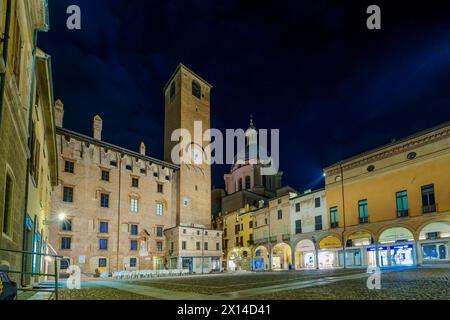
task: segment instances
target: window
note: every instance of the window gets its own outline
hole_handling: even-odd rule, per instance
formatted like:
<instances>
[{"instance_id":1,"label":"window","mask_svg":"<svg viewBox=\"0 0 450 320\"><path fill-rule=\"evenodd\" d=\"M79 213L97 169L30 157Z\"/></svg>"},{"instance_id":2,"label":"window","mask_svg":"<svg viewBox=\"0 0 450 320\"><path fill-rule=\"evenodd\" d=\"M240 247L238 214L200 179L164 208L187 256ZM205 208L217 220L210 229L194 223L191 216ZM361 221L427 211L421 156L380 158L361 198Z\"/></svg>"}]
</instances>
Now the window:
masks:
<instances>
[{"instance_id":1,"label":"window","mask_svg":"<svg viewBox=\"0 0 450 320\"><path fill-rule=\"evenodd\" d=\"M397 213L397 217L404 217L408 216L408 204L407 191L396 192L396 199Z\"/></svg>"},{"instance_id":2,"label":"window","mask_svg":"<svg viewBox=\"0 0 450 320\"><path fill-rule=\"evenodd\" d=\"M62 231L64 231L68 232L72 231L72 220L66 219L62 222Z\"/></svg>"},{"instance_id":3,"label":"window","mask_svg":"<svg viewBox=\"0 0 450 320\"><path fill-rule=\"evenodd\" d=\"M360 200L359 203L359 222L360 224L369 222L368 215L368 201L366 200Z\"/></svg>"},{"instance_id":4,"label":"window","mask_svg":"<svg viewBox=\"0 0 450 320\"><path fill-rule=\"evenodd\" d=\"M33 122L32 126L31 141L31 160L30 173L32 176L35 184L38 185L40 166L40 144L38 140L37 139L34 127L35 127Z\"/></svg>"},{"instance_id":5,"label":"window","mask_svg":"<svg viewBox=\"0 0 450 320\"><path fill-rule=\"evenodd\" d=\"M130 258L130 267L134 267L133 268L137 266L137 259L135 258Z\"/></svg>"},{"instance_id":6,"label":"window","mask_svg":"<svg viewBox=\"0 0 450 320\"><path fill-rule=\"evenodd\" d=\"M422 189L422 199L423 213L427 213L434 212L436 211L435 194L434 189L434 185L432 184L430 185L422 186L421 191Z\"/></svg>"},{"instance_id":7,"label":"window","mask_svg":"<svg viewBox=\"0 0 450 320\"><path fill-rule=\"evenodd\" d=\"M105 258L99 258L98 264L99 268L106 268L107 266L107 259Z\"/></svg>"},{"instance_id":8,"label":"window","mask_svg":"<svg viewBox=\"0 0 450 320\"><path fill-rule=\"evenodd\" d=\"M68 259L61 259L60 264L60 269L63 270L67 270L69 268L70 264L70 260Z\"/></svg>"},{"instance_id":9,"label":"window","mask_svg":"<svg viewBox=\"0 0 450 320\"><path fill-rule=\"evenodd\" d=\"M106 170L102 170L101 173L101 180L109 182L110 180L110 172Z\"/></svg>"},{"instance_id":10,"label":"window","mask_svg":"<svg viewBox=\"0 0 450 320\"><path fill-rule=\"evenodd\" d=\"M157 203L156 206L156 212L157 216L163 216L163 204L161 203Z\"/></svg>"},{"instance_id":11,"label":"window","mask_svg":"<svg viewBox=\"0 0 450 320\"><path fill-rule=\"evenodd\" d=\"M64 187L63 190L63 201L66 202L73 203L73 188L71 187Z\"/></svg>"},{"instance_id":12,"label":"window","mask_svg":"<svg viewBox=\"0 0 450 320\"><path fill-rule=\"evenodd\" d=\"M133 197L131 198L130 199L130 211L135 213L138 212L138 199Z\"/></svg>"},{"instance_id":13,"label":"window","mask_svg":"<svg viewBox=\"0 0 450 320\"><path fill-rule=\"evenodd\" d=\"M130 243L130 250L133 251L137 251L138 247L138 241L136 240L131 240Z\"/></svg>"},{"instance_id":14,"label":"window","mask_svg":"<svg viewBox=\"0 0 450 320\"><path fill-rule=\"evenodd\" d=\"M187 246L187 245L186 241L182 241L182 250L186 250Z\"/></svg>"},{"instance_id":15,"label":"window","mask_svg":"<svg viewBox=\"0 0 450 320\"><path fill-rule=\"evenodd\" d=\"M172 82L170 89L170 101L172 102L176 92L176 86L175 82L176 81Z\"/></svg>"},{"instance_id":16,"label":"window","mask_svg":"<svg viewBox=\"0 0 450 320\"><path fill-rule=\"evenodd\" d=\"M318 231L322 230L323 229L322 226L322 216L316 216L315 219L315 230Z\"/></svg>"},{"instance_id":17,"label":"window","mask_svg":"<svg viewBox=\"0 0 450 320\"><path fill-rule=\"evenodd\" d=\"M252 229L253 227L253 221L249 221L249 228Z\"/></svg>"},{"instance_id":18,"label":"window","mask_svg":"<svg viewBox=\"0 0 450 320\"><path fill-rule=\"evenodd\" d=\"M117 167L117 161L110 161L110 165L114 167Z\"/></svg>"},{"instance_id":19,"label":"window","mask_svg":"<svg viewBox=\"0 0 450 320\"><path fill-rule=\"evenodd\" d=\"M338 209L337 207L334 207L330 208L330 222L331 228L337 228L338 226Z\"/></svg>"},{"instance_id":20,"label":"window","mask_svg":"<svg viewBox=\"0 0 450 320\"><path fill-rule=\"evenodd\" d=\"M65 161L64 172L73 174L74 172L74 162L72 161L66 161L68 160Z\"/></svg>"},{"instance_id":21,"label":"window","mask_svg":"<svg viewBox=\"0 0 450 320\"><path fill-rule=\"evenodd\" d=\"M321 199L319 198L315 198L315 208L319 208L321 205Z\"/></svg>"},{"instance_id":22,"label":"window","mask_svg":"<svg viewBox=\"0 0 450 320\"><path fill-rule=\"evenodd\" d=\"M227 228L224 228L223 233L223 237L227 237Z\"/></svg>"},{"instance_id":23,"label":"window","mask_svg":"<svg viewBox=\"0 0 450 320\"><path fill-rule=\"evenodd\" d=\"M238 181L238 191L241 191L242 189L242 179L241 177Z\"/></svg>"},{"instance_id":24,"label":"window","mask_svg":"<svg viewBox=\"0 0 450 320\"><path fill-rule=\"evenodd\" d=\"M422 246L423 260L428 261L436 261L449 260L447 249L447 247L445 243L434 243L430 244L423 244Z\"/></svg>"},{"instance_id":25,"label":"window","mask_svg":"<svg viewBox=\"0 0 450 320\"><path fill-rule=\"evenodd\" d=\"M163 237L163 227L159 226L156 228L156 231L157 237Z\"/></svg>"},{"instance_id":26,"label":"window","mask_svg":"<svg viewBox=\"0 0 450 320\"><path fill-rule=\"evenodd\" d=\"M220 243L218 242L216 242L216 251L220 251Z\"/></svg>"},{"instance_id":27,"label":"window","mask_svg":"<svg viewBox=\"0 0 450 320\"><path fill-rule=\"evenodd\" d=\"M302 224L301 220L296 220L295 223L295 230L296 234L298 234L302 233Z\"/></svg>"},{"instance_id":28,"label":"window","mask_svg":"<svg viewBox=\"0 0 450 320\"><path fill-rule=\"evenodd\" d=\"M199 99L201 99L201 88L199 82L195 80L193 80L192 83L192 95Z\"/></svg>"},{"instance_id":29,"label":"window","mask_svg":"<svg viewBox=\"0 0 450 320\"><path fill-rule=\"evenodd\" d=\"M251 189L251 180L250 176L246 176L245 179L245 189L247 189L247 190Z\"/></svg>"},{"instance_id":30,"label":"window","mask_svg":"<svg viewBox=\"0 0 450 320\"><path fill-rule=\"evenodd\" d=\"M295 210L296 212L300 212L300 203L296 203L295 206Z\"/></svg>"},{"instance_id":31,"label":"window","mask_svg":"<svg viewBox=\"0 0 450 320\"><path fill-rule=\"evenodd\" d=\"M278 220L280 220L284 217L283 216L282 210L278 210Z\"/></svg>"},{"instance_id":32,"label":"window","mask_svg":"<svg viewBox=\"0 0 450 320\"><path fill-rule=\"evenodd\" d=\"M163 184L158 183L157 186L157 192L159 193L163 193Z\"/></svg>"},{"instance_id":33,"label":"window","mask_svg":"<svg viewBox=\"0 0 450 320\"><path fill-rule=\"evenodd\" d=\"M126 170L130 171L134 170L133 169L131 165L126 165Z\"/></svg>"},{"instance_id":34,"label":"window","mask_svg":"<svg viewBox=\"0 0 450 320\"><path fill-rule=\"evenodd\" d=\"M17 88L21 87L20 86L20 79L21 65L22 53L23 43L20 25L19 22L16 17L15 22L15 26L14 30L15 30L13 41L13 55L12 59L13 73L16 79Z\"/></svg>"},{"instance_id":35,"label":"window","mask_svg":"<svg viewBox=\"0 0 450 320\"><path fill-rule=\"evenodd\" d=\"M133 236L137 236L138 234L138 225L134 225L134 224L130 226L130 234Z\"/></svg>"},{"instance_id":36,"label":"window","mask_svg":"<svg viewBox=\"0 0 450 320\"><path fill-rule=\"evenodd\" d=\"M207 236L208 235L208 231L205 231L205 236ZM242 228L242 225L241 226Z\"/></svg>"},{"instance_id":37,"label":"window","mask_svg":"<svg viewBox=\"0 0 450 320\"><path fill-rule=\"evenodd\" d=\"M239 246L239 241L240 243L239 238L240 237L236 237L235 242L235 246Z\"/></svg>"},{"instance_id":38,"label":"window","mask_svg":"<svg viewBox=\"0 0 450 320\"><path fill-rule=\"evenodd\" d=\"M163 250L163 243L161 241L157 241L159 242L156 242L156 251L158 252L162 252Z\"/></svg>"},{"instance_id":39,"label":"window","mask_svg":"<svg viewBox=\"0 0 450 320\"><path fill-rule=\"evenodd\" d=\"M207 251L209 250L208 246L208 242L205 242L204 245L204 250Z\"/></svg>"},{"instance_id":40,"label":"window","mask_svg":"<svg viewBox=\"0 0 450 320\"><path fill-rule=\"evenodd\" d=\"M201 250L201 243L200 242L196 242L196 249L197 251Z\"/></svg>"},{"instance_id":41,"label":"window","mask_svg":"<svg viewBox=\"0 0 450 320\"><path fill-rule=\"evenodd\" d=\"M109 226L108 222L100 222L100 233L108 233Z\"/></svg>"},{"instance_id":42,"label":"window","mask_svg":"<svg viewBox=\"0 0 450 320\"><path fill-rule=\"evenodd\" d=\"M171 242L171 243L170 247L172 252L174 251L174 242Z\"/></svg>"},{"instance_id":43,"label":"window","mask_svg":"<svg viewBox=\"0 0 450 320\"><path fill-rule=\"evenodd\" d=\"M134 188L138 188L139 186L139 179L137 178L132 178L132 187Z\"/></svg>"},{"instance_id":44,"label":"window","mask_svg":"<svg viewBox=\"0 0 450 320\"><path fill-rule=\"evenodd\" d=\"M280 199L282 198L278 199L277 203L280 204L282 203L282 199Z\"/></svg>"},{"instance_id":45,"label":"window","mask_svg":"<svg viewBox=\"0 0 450 320\"><path fill-rule=\"evenodd\" d=\"M6 176L5 195L3 213L3 233L4 233L9 235L11 231L12 211L12 202L13 186L13 182L10 175L7 172Z\"/></svg>"},{"instance_id":46,"label":"window","mask_svg":"<svg viewBox=\"0 0 450 320\"><path fill-rule=\"evenodd\" d=\"M64 250L70 250L71 248L71 238L69 237L62 237L61 240L61 249Z\"/></svg>"},{"instance_id":47,"label":"window","mask_svg":"<svg viewBox=\"0 0 450 320\"><path fill-rule=\"evenodd\" d=\"M100 206L103 208L109 208L109 194L103 193L101 193L100 202Z\"/></svg>"},{"instance_id":48,"label":"window","mask_svg":"<svg viewBox=\"0 0 450 320\"><path fill-rule=\"evenodd\" d=\"M99 249L102 250L108 250L108 240L106 239L99 239Z\"/></svg>"}]
</instances>

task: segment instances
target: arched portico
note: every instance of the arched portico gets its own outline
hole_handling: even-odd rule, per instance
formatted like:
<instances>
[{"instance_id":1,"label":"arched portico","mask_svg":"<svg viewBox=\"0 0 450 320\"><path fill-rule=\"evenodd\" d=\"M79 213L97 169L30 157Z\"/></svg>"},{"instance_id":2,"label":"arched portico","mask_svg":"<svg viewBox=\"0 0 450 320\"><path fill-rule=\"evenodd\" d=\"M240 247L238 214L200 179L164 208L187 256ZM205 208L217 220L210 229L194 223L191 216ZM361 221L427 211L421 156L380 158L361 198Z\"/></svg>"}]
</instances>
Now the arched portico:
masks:
<instances>
[{"instance_id":1,"label":"arched portico","mask_svg":"<svg viewBox=\"0 0 450 320\"><path fill-rule=\"evenodd\" d=\"M450 263L449 251L450 247L450 221L437 221L435 220L423 225L419 228L418 255L420 264L446 264Z\"/></svg>"},{"instance_id":2,"label":"arched portico","mask_svg":"<svg viewBox=\"0 0 450 320\"><path fill-rule=\"evenodd\" d=\"M317 265L317 258L316 254L317 250L313 241L309 239L303 239L298 242L295 246L295 268L296 270L307 269L315 269Z\"/></svg>"},{"instance_id":3,"label":"arched portico","mask_svg":"<svg viewBox=\"0 0 450 320\"><path fill-rule=\"evenodd\" d=\"M252 253L251 249L246 247L240 248L234 248L229 251L227 255L227 270L232 272L237 271L252 271Z\"/></svg>"},{"instance_id":4,"label":"arched portico","mask_svg":"<svg viewBox=\"0 0 450 320\"><path fill-rule=\"evenodd\" d=\"M330 235L322 238L319 243L318 262L320 269L328 269L337 268L343 265L341 261L342 249L342 242L340 238L334 235Z\"/></svg>"},{"instance_id":5,"label":"arched portico","mask_svg":"<svg viewBox=\"0 0 450 320\"><path fill-rule=\"evenodd\" d=\"M405 225L398 225L385 228L380 231L377 241L377 246L368 253L368 264L373 266L377 264L382 267L389 266L411 266L417 264L416 246L414 234L414 230ZM374 254L378 251L378 255Z\"/></svg>"},{"instance_id":6,"label":"arched portico","mask_svg":"<svg viewBox=\"0 0 450 320\"><path fill-rule=\"evenodd\" d=\"M352 231L345 236L345 267L361 267L367 264L367 255L368 251L367 248L373 244L374 237L372 233L365 229L360 229Z\"/></svg>"},{"instance_id":7,"label":"arched portico","mask_svg":"<svg viewBox=\"0 0 450 320\"><path fill-rule=\"evenodd\" d=\"M292 264L292 253L290 245L287 244L283 242L281 242L273 247L272 252L272 270L288 270L291 268Z\"/></svg>"},{"instance_id":8,"label":"arched portico","mask_svg":"<svg viewBox=\"0 0 450 320\"><path fill-rule=\"evenodd\" d=\"M253 270L258 271L269 270L269 264L270 266L269 257L269 250L264 246L259 246L254 250L253 265Z\"/></svg>"}]
</instances>

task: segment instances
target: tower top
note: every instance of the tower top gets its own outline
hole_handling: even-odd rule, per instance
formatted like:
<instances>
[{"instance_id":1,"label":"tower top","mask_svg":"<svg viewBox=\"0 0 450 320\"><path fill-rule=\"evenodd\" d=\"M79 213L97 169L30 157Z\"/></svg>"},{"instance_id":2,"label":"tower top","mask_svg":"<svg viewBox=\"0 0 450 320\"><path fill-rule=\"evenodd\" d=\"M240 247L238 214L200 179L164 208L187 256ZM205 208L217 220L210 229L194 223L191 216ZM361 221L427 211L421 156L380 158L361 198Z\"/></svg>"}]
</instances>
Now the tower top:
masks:
<instances>
[{"instance_id":1,"label":"tower top","mask_svg":"<svg viewBox=\"0 0 450 320\"><path fill-rule=\"evenodd\" d=\"M175 70L165 85L163 89L163 92L166 92L173 79L178 73L181 70L187 71L189 73L209 87L211 90L213 87L213 86L197 74L189 68L180 62Z\"/></svg>"}]
</instances>

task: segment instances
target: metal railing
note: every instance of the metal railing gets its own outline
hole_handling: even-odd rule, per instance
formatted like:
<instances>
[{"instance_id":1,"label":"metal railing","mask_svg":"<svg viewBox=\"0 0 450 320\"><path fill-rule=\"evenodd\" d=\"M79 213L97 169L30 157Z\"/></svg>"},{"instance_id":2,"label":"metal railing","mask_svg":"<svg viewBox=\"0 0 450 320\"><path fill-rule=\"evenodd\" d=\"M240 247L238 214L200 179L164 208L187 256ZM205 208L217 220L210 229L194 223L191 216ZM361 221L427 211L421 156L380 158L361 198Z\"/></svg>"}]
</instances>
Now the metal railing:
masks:
<instances>
[{"instance_id":1,"label":"metal railing","mask_svg":"<svg viewBox=\"0 0 450 320\"><path fill-rule=\"evenodd\" d=\"M17 254L21 255L22 266L21 270L2 270L1 272L10 275L20 275L22 280L25 276L36 277L34 276L53 278L54 280L54 285L49 288L45 288L37 287L33 286L29 288L25 286L21 283L17 290L21 292L46 292L54 294L54 299L58 300L59 296L58 289L59 278L58 271L58 260L64 257L62 257L57 255L41 253L36 252L24 251L8 249L4 249L0 248L0 252ZM44 259L47 257L53 258L54 273L30 272L26 271L26 262L23 266L24 261L28 260L22 258L29 255L33 260L33 256L38 256Z\"/></svg>"}]
</instances>

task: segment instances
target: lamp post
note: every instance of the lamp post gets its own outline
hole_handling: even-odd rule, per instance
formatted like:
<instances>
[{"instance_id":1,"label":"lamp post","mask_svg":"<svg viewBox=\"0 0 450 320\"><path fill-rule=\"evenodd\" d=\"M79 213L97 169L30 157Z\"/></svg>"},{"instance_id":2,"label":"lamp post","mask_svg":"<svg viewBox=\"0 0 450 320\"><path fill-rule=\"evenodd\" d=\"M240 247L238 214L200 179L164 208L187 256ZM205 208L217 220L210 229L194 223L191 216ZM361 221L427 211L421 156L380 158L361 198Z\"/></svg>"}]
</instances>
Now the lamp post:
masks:
<instances>
[{"instance_id":1,"label":"lamp post","mask_svg":"<svg viewBox=\"0 0 450 320\"><path fill-rule=\"evenodd\" d=\"M346 243L345 239L346 223L345 201L344 184L343 165L342 167L343 162L342 160L339 164L340 168L341 182L342 205L343 215L343 229L342 233L343 251L343 258L344 270L346 267Z\"/></svg>"}]
</instances>

